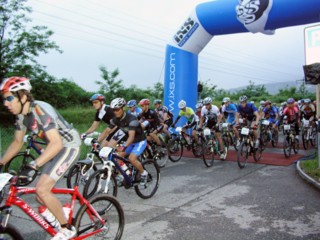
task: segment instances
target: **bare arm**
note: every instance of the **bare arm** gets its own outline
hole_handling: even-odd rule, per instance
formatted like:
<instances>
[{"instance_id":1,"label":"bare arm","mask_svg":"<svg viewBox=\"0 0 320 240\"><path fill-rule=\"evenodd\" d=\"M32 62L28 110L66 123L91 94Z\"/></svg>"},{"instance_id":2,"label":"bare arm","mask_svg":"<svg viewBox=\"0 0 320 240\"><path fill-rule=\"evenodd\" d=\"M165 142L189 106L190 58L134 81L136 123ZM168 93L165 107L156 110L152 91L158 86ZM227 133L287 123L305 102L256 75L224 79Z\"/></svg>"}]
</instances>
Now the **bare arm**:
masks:
<instances>
[{"instance_id":1,"label":"bare arm","mask_svg":"<svg viewBox=\"0 0 320 240\"><path fill-rule=\"evenodd\" d=\"M14 138L12 142L9 146L6 152L2 158L0 162L0 164L5 164L13 157L19 152L22 147L24 143L24 141L23 139L25 135L26 131L20 131L16 130L15 133Z\"/></svg>"},{"instance_id":2,"label":"bare arm","mask_svg":"<svg viewBox=\"0 0 320 240\"><path fill-rule=\"evenodd\" d=\"M89 134L95 131L98 127L100 123L99 121L94 121L91 126L85 133L85 134Z\"/></svg>"}]
</instances>

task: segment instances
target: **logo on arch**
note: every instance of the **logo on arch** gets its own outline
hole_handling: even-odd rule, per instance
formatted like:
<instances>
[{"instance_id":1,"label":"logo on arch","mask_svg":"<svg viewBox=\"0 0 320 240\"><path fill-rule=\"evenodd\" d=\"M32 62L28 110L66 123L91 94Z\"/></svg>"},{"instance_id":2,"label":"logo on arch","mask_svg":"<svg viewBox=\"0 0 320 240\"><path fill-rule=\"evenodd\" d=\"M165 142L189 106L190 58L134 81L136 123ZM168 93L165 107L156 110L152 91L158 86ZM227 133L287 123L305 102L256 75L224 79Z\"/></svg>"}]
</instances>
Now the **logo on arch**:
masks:
<instances>
[{"instance_id":1,"label":"logo on arch","mask_svg":"<svg viewBox=\"0 0 320 240\"><path fill-rule=\"evenodd\" d=\"M174 36L174 39L176 43L177 43L179 47L182 47L192 35L199 26L199 25L200 24L190 17L184 22L185 23L181 26L180 30L178 30Z\"/></svg>"}]
</instances>

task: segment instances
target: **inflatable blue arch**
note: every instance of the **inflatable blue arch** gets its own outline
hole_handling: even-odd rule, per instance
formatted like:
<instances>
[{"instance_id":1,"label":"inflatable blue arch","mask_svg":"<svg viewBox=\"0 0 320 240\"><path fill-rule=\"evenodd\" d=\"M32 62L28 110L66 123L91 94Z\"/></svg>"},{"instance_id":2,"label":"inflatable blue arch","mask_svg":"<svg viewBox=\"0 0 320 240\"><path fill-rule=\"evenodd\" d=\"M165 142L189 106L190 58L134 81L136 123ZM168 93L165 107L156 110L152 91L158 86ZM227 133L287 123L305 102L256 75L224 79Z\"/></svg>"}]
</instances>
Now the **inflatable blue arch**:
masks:
<instances>
[{"instance_id":1,"label":"inflatable blue arch","mask_svg":"<svg viewBox=\"0 0 320 240\"><path fill-rule=\"evenodd\" d=\"M179 111L178 106L178 102L182 99L186 100L188 106L192 107L196 104L197 96L198 66L198 55L201 51L212 38L213 36L245 32L271 34L273 34L275 29L318 22L320 21L320 0L216 0L197 5L183 24L173 37L166 47L164 90L164 104L177 116Z\"/></svg>"}]
</instances>

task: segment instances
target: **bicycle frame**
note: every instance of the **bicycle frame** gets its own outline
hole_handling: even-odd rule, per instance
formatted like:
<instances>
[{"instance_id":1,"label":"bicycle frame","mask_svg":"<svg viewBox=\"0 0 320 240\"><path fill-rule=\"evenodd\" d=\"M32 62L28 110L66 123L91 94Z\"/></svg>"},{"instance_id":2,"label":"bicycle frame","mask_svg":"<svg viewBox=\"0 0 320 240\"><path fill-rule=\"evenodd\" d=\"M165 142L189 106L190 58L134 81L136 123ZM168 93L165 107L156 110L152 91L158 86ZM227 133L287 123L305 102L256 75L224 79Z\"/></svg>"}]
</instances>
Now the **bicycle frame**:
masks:
<instances>
[{"instance_id":1,"label":"bicycle frame","mask_svg":"<svg viewBox=\"0 0 320 240\"><path fill-rule=\"evenodd\" d=\"M31 218L41 227L47 232L53 236L58 232L54 228L49 225L44 218L40 215L24 200L17 196L29 194L35 194L35 187L19 187L15 186L17 181L18 177L14 177L10 184L9 194L6 199L4 206L0 207L1 212L3 212L7 215L2 219L2 223L1 225L5 227L8 222L11 212L12 211L11 206L16 206L22 210L26 214ZM66 194L71 195L71 209L68 221L69 224L72 224L72 218L77 199L81 205L87 205L89 210L87 212L90 218L97 217L100 222L104 224L105 222L87 200L82 196L78 190L78 186L76 186L72 189L62 188L53 188L51 192L55 194ZM84 235L73 238L76 239L84 239L88 237L96 234L103 231L103 228L100 228ZM81 231L77 234L81 235Z\"/></svg>"},{"instance_id":2,"label":"bicycle frame","mask_svg":"<svg viewBox=\"0 0 320 240\"><path fill-rule=\"evenodd\" d=\"M30 152L31 148L35 150L39 155L41 154L41 150L39 150L37 146L34 144L46 145L46 143L41 141L34 140L33 137L34 136L27 136L26 141L27 142L28 140L28 143L25 151L28 155Z\"/></svg>"}]
</instances>

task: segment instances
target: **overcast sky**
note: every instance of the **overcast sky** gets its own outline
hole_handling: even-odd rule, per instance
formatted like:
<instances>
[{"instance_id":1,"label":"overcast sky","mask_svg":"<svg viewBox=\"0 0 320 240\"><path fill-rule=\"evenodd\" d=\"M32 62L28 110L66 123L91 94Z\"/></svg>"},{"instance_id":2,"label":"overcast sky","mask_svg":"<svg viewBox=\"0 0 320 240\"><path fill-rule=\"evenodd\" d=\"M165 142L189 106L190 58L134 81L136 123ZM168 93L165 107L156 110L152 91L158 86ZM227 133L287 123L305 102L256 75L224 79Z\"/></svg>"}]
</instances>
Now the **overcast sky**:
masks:
<instances>
[{"instance_id":1,"label":"overcast sky","mask_svg":"<svg viewBox=\"0 0 320 240\"><path fill-rule=\"evenodd\" d=\"M103 65L110 71L119 68L120 76L126 88L135 83L140 88L152 87L155 83L164 81L164 70L165 48L170 39L189 15L193 8L198 4L207 1L195 0L53 0L30 0L26 3L34 9L31 16L34 25L46 25L55 33L52 39L63 50L62 54L51 52L39 57L39 63L46 66L49 73L60 78L64 77L73 80L80 86L89 91L97 91L98 87L94 82L101 79L99 66ZM304 51L304 28L315 24L285 28L276 30L275 35L269 36L261 34L243 33L214 37L199 56L199 80L206 81L221 88L226 89L247 85L250 80L258 84L293 81L303 78L302 66L305 62Z\"/></svg>"}]
</instances>

